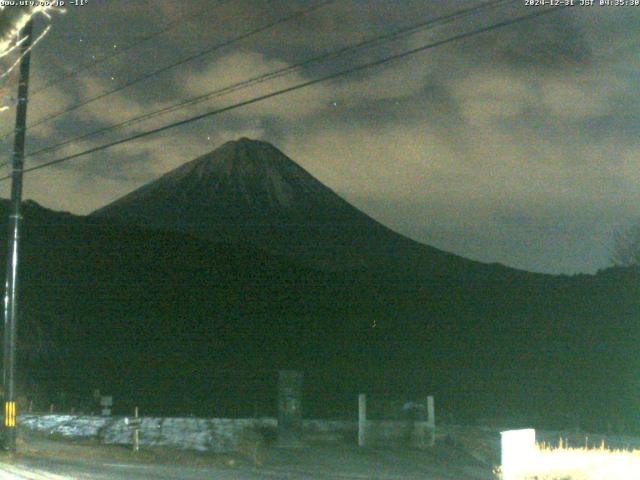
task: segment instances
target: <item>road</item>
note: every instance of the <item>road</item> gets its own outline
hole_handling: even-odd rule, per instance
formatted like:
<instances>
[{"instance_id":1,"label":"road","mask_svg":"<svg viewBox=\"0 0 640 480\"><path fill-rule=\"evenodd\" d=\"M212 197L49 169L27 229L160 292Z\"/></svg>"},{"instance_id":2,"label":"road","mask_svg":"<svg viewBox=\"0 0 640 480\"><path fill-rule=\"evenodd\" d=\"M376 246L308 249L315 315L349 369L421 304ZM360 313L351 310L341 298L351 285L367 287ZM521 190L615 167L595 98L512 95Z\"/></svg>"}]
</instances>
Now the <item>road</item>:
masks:
<instances>
[{"instance_id":1,"label":"road","mask_svg":"<svg viewBox=\"0 0 640 480\"><path fill-rule=\"evenodd\" d=\"M251 472L224 470L217 468L192 468L184 466L150 465L118 463L77 462L63 461L26 461L20 460L10 464L6 463L0 464L0 478L11 480L69 480L73 479L134 480L143 479L176 480L180 479L189 480L219 479L224 480L256 479L265 477Z\"/></svg>"},{"instance_id":2,"label":"road","mask_svg":"<svg viewBox=\"0 0 640 480\"><path fill-rule=\"evenodd\" d=\"M71 445L67 443L47 441L36 446L30 445L17 455L0 457L0 479L57 480L139 480L146 479L169 480L252 480L259 479L376 480L493 480L490 468L480 465L460 452L437 447L433 451L363 450L350 446L317 446L298 449L268 449L264 452L262 465L257 466L240 457L224 456L204 456L168 451L141 452L137 454L115 447Z\"/></svg>"}]
</instances>

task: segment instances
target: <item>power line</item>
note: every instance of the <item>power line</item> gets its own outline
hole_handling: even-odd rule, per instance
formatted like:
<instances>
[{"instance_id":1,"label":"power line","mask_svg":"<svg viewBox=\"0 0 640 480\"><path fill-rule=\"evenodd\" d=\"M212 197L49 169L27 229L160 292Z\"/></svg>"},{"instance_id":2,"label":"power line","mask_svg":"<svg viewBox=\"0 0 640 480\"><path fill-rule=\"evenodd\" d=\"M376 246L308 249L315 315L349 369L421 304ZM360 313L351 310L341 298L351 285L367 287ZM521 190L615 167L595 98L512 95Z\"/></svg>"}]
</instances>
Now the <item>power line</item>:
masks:
<instances>
[{"instance_id":1,"label":"power line","mask_svg":"<svg viewBox=\"0 0 640 480\"><path fill-rule=\"evenodd\" d=\"M101 57L92 61L79 66L78 68L51 81L38 88L34 89L31 95L36 95L41 92L48 89L57 84L72 77L76 76L100 64L112 59L149 41L156 37L160 36L186 21L199 16L206 10L208 10L212 7L208 6L200 9L194 14L187 14L180 16L175 20L169 23L159 30L150 34L131 44L113 53Z\"/></svg>"},{"instance_id":2,"label":"power line","mask_svg":"<svg viewBox=\"0 0 640 480\"><path fill-rule=\"evenodd\" d=\"M567 8L567 6L559 6L550 8L526 15L507 20L485 27L455 35L451 37L374 61L334 73L244 101L176 122L161 127L137 134L74 154L50 161L24 170L26 172L34 171L104 150L122 144L194 122L209 117L259 102L349 74L384 64L450 43L484 33ZM10 178L10 176L4 176L0 181Z\"/></svg>"},{"instance_id":3,"label":"power line","mask_svg":"<svg viewBox=\"0 0 640 480\"><path fill-rule=\"evenodd\" d=\"M416 33L426 28L454 21L477 13L483 10L495 7L504 3L513 3L517 0L493 0L484 2L473 7L462 9L442 17L432 18L396 31L362 41L330 52L324 53L283 68L250 78L232 85L190 98L167 107L147 113L101 129L74 137L54 145L50 145L28 154L27 158L56 150L76 142L168 113L218 97L254 85L281 77L299 70L308 65L336 58L342 55L355 52L361 49Z\"/></svg>"},{"instance_id":4,"label":"power line","mask_svg":"<svg viewBox=\"0 0 640 480\"><path fill-rule=\"evenodd\" d=\"M262 26L244 33L211 47L164 67L138 77L115 88L102 93L96 96L39 120L27 127L29 129L37 127L63 115L70 112L113 94L124 90L129 87L189 62L202 57L220 49L273 28L277 26L321 8L337 0L324 0L313 6L286 16ZM13 132L6 132L3 137L4 139Z\"/></svg>"},{"instance_id":5,"label":"power line","mask_svg":"<svg viewBox=\"0 0 640 480\"><path fill-rule=\"evenodd\" d=\"M25 169L25 173L80 157L131 141L142 138L206 118L294 91L322 82L379 65L449 43L483 33L559 10L567 7L562 6L548 9L501 22L469 32L462 33L449 38L419 47L399 54L395 54L381 59L328 75L251 99L218 109L148 131L144 132L81 152ZM0 181L4 180L9 177L1 177Z\"/></svg>"}]
</instances>

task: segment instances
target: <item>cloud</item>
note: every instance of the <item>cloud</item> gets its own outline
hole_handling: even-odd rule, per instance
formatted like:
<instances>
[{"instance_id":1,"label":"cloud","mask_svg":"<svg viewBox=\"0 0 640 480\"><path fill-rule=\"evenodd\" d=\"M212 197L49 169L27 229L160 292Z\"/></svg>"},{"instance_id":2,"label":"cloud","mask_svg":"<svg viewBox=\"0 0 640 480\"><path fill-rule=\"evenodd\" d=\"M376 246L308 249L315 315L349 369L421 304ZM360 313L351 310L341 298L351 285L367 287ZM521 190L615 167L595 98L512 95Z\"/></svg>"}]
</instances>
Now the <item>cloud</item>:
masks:
<instances>
[{"instance_id":1,"label":"cloud","mask_svg":"<svg viewBox=\"0 0 640 480\"><path fill-rule=\"evenodd\" d=\"M582 120L607 113L617 106L610 99L625 92L626 82L610 82L619 88L604 91L595 99L580 96L578 79L587 77L587 72L568 78L569 86L578 90L568 97L536 94L557 87L554 76L538 78L538 89L532 90L523 76L515 73L508 76L485 72L450 82L449 91L466 126L451 130L442 128L433 120L431 99L417 96L397 108L406 112L404 119L393 116L393 122L351 124L337 112L321 129L310 125L292 132L285 150L310 171L369 214L407 235L448 250L485 261L496 261L536 271L576 271L576 263L591 271L606 266L609 234L630 221L640 196L637 185L640 180L636 158L637 144L619 143L613 134L607 142L575 127ZM552 127L567 124L562 141L542 135L536 124L514 128L515 119L530 119L533 111Z\"/></svg>"},{"instance_id":2,"label":"cloud","mask_svg":"<svg viewBox=\"0 0 640 480\"><path fill-rule=\"evenodd\" d=\"M631 221L639 201L637 155L640 124L634 37L640 18L634 9L574 8L448 45L392 63L255 104L29 175L25 194L50 207L86 213L235 137L246 136L271 141L322 181L374 217L409 236L462 255L542 271L592 271L606 264L608 233ZM468 2L372 1L338 1L288 24L232 46L87 107L33 132L29 145L44 144L121 121L171 103L277 69L286 68L310 56L468 6ZM299 2L207 2L195 0L177 6L170 2L150 11L151 2L103 6L100 30L109 34L102 47L116 38L123 44L209 6L209 10L175 27L149 45L78 78L74 88L57 88L38 96L29 108L32 122L70 104L97 95L131 75L154 69L303 8ZM58 152L56 156L77 152L125 134L141 131L290 86L360 63L411 48L462 30L527 12L526 7L515 6L423 33L325 65L315 65L282 78ZM63 24L94 30L94 17ZM0 116L0 126L11 128L14 113ZM50 46L62 58L68 42ZM131 23L122 27L125 16L131 15Z\"/></svg>"}]
</instances>

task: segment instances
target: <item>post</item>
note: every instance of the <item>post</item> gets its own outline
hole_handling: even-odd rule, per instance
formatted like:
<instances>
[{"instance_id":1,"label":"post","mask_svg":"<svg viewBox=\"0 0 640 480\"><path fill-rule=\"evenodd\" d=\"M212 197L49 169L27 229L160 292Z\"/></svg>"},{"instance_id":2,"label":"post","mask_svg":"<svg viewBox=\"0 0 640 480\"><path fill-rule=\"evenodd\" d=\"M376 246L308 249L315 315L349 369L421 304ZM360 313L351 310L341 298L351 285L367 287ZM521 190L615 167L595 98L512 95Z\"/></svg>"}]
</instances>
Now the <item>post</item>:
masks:
<instances>
[{"instance_id":1,"label":"post","mask_svg":"<svg viewBox=\"0 0 640 480\"><path fill-rule=\"evenodd\" d=\"M133 450L135 452L139 452L139 432L141 425L141 420L139 417L139 410L137 405L134 410L134 418L124 417L124 423L127 428L131 430Z\"/></svg>"},{"instance_id":2,"label":"post","mask_svg":"<svg viewBox=\"0 0 640 480\"><path fill-rule=\"evenodd\" d=\"M134 427L133 436L133 448L134 452L138 452L139 450L139 426ZM139 411L137 405L135 408L134 416L136 424L137 425L138 425L139 419Z\"/></svg>"},{"instance_id":3,"label":"post","mask_svg":"<svg viewBox=\"0 0 640 480\"><path fill-rule=\"evenodd\" d=\"M18 98L12 167L11 206L9 218L9 242L4 309L3 380L5 396L5 416L4 420L5 436L5 448L14 452L16 448L16 404L15 400L16 336L18 313L17 305L19 245L21 225L21 208L23 172L26 126L28 90L30 63L30 52L32 44L33 21L29 20L21 32L21 36L26 37L20 48L20 75L18 91Z\"/></svg>"},{"instance_id":4,"label":"post","mask_svg":"<svg viewBox=\"0 0 640 480\"><path fill-rule=\"evenodd\" d=\"M434 397L429 395L427 398L427 419L428 427L430 431L430 436L429 445L434 447L435 443L435 418Z\"/></svg>"},{"instance_id":5,"label":"post","mask_svg":"<svg viewBox=\"0 0 640 480\"><path fill-rule=\"evenodd\" d=\"M358 413L359 411L358 420L358 444L360 448L366 446L366 425L367 421L366 408L366 394L359 394L358 399Z\"/></svg>"}]
</instances>

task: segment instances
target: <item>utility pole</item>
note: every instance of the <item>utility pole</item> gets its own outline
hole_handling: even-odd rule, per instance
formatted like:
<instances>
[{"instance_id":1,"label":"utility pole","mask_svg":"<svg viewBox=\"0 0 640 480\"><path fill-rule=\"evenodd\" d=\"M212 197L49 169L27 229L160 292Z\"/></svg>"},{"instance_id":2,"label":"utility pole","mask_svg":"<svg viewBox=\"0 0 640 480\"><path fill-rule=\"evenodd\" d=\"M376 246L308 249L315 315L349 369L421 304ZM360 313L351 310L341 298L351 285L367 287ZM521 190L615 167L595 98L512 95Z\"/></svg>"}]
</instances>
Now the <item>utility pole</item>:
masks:
<instances>
[{"instance_id":1,"label":"utility pole","mask_svg":"<svg viewBox=\"0 0 640 480\"><path fill-rule=\"evenodd\" d=\"M6 282L6 290L4 302L4 328L3 361L4 411L5 448L11 451L16 451L16 417L15 384L16 344L16 331L18 315L17 295L18 291L18 273L19 245L21 225L21 209L23 170L25 145L28 87L30 64L30 53L32 42L33 21L29 20L19 35L26 38L20 48L20 72L12 169L11 202L9 219L8 252Z\"/></svg>"}]
</instances>

